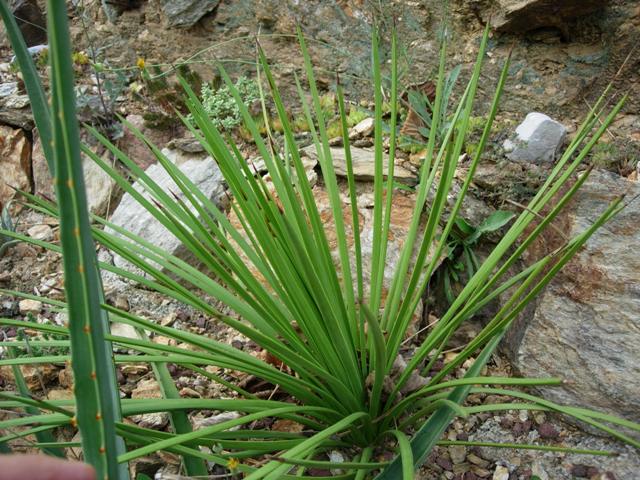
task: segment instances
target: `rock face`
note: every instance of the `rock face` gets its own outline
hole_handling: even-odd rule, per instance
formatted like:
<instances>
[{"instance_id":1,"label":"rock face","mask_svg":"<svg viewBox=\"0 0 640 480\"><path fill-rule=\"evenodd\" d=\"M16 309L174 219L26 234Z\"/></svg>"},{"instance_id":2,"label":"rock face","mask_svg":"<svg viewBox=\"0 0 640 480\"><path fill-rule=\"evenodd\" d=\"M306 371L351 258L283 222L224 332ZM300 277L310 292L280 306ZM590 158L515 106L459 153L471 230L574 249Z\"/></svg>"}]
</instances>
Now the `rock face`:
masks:
<instances>
[{"instance_id":1,"label":"rock face","mask_svg":"<svg viewBox=\"0 0 640 480\"><path fill-rule=\"evenodd\" d=\"M570 19L591 13L604 6L608 2L601 0L497 0L496 7L491 18L491 25L499 31L510 32L523 32L543 27L551 27L566 28L565 22Z\"/></svg>"},{"instance_id":2,"label":"rock face","mask_svg":"<svg viewBox=\"0 0 640 480\"><path fill-rule=\"evenodd\" d=\"M219 0L161 0L162 8L167 17L169 26L171 27L188 28L194 25L205 15L211 12L217 7Z\"/></svg>"},{"instance_id":3,"label":"rock face","mask_svg":"<svg viewBox=\"0 0 640 480\"><path fill-rule=\"evenodd\" d=\"M125 194L111 217L111 222L118 226L122 227L161 248L169 254L188 260L190 259L187 250L177 238L168 232L166 228L161 224L129 194ZM222 205L225 200L225 189L222 175L217 165L211 157L193 156L184 156L166 149L162 151L177 164L185 175L200 189L205 196L218 205ZM146 174L162 188L167 192L173 192L183 201L184 196L165 170L161 165L153 165L147 169ZM119 256L114 255L114 264L120 267L135 270L126 260ZM141 184L137 182L133 185L138 191L143 192ZM144 196L149 199L148 194Z\"/></svg>"},{"instance_id":4,"label":"rock face","mask_svg":"<svg viewBox=\"0 0 640 480\"><path fill-rule=\"evenodd\" d=\"M563 125L544 114L537 112L533 112L528 114L523 122L517 127L514 140L506 139L503 145L509 159L513 161L520 162L545 163L554 161L557 153L562 146L566 135L566 129Z\"/></svg>"},{"instance_id":5,"label":"rock face","mask_svg":"<svg viewBox=\"0 0 640 480\"><path fill-rule=\"evenodd\" d=\"M608 411L635 421L640 421L640 365L637 360L640 346L640 258L637 254L640 248L640 205L636 200L592 237L586 245L560 273L539 297L533 315L526 315L516 321L508 334L507 347L520 373L526 376L556 376L573 381L568 386L544 389L545 396L551 400ZM556 225L563 231L573 235L587 228L616 196L626 193L628 199L640 195L640 184L607 172L594 171L562 218L558 219ZM550 232L548 237L535 248L533 254L536 258L561 244L553 239Z\"/></svg>"},{"instance_id":6,"label":"rock face","mask_svg":"<svg viewBox=\"0 0 640 480\"><path fill-rule=\"evenodd\" d=\"M13 198L15 192L11 187L29 191L31 190L31 167L30 162L31 148L30 144L23 131L19 129L14 129L8 126L0 125L0 171L2 172L0 178L0 208Z\"/></svg>"},{"instance_id":7,"label":"rock face","mask_svg":"<svg viewBox=\"0 0 640 480\"><path fill-rule=\"evenodd\" d=\"M374 177L374 151L363 148L351 147L354 176L356 180L365 181L372 181ZM344 148L330 148L336 175L346 177L347 173L346 160ZM418 180L416 174L399 165L396 164L394 168L394 179L400 182L412 185L416 184ZM302 149L303 153L312 159L317 160L318 156L314 145ZM383 168L386 173L388 166L388 156L384 154L383 163Z\"/></svg>"}]
</instances>

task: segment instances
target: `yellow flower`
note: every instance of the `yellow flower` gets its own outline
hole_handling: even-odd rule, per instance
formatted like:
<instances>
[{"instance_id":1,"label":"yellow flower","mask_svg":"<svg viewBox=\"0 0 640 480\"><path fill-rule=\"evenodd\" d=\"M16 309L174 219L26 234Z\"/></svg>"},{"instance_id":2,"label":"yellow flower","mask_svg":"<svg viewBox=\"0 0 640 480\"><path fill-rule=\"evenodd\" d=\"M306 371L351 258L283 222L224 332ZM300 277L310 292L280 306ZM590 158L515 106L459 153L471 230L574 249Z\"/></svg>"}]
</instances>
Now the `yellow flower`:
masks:
<instances>
[{"instance_id":1,"label":"yellow flower","mask_svg":"<svg viewBox=\"0 0 640 480\"><path fill-rule=\"evenodd\" d=\"M141 70L144 70L145 68L145 62L144 58L140 57L137 61L136 63L137 67Z\"/></svg>"},{"instance_id":2,"label":"yellow flower","mask_svg":"<svg viewBox=\"0 0 640 480\"><path fill-rule=\"evenodd\" d=\"M232 471L236 470L239 466L240 464L239 460L234 458L230 458L227 463L227 468Z\"/></svg>"},{"instance_id":3,"label":"yellow flower","mask_svg":"<svg viewBox=\"0 0 640 480\"><path fill-rule=\"evenodd\" d=\"M89 63L90 59L86 53L82 51L78 52L76 52L72 54L72 60L74 64L79 65L86 65Z\"/></svg>"}]
</instances>

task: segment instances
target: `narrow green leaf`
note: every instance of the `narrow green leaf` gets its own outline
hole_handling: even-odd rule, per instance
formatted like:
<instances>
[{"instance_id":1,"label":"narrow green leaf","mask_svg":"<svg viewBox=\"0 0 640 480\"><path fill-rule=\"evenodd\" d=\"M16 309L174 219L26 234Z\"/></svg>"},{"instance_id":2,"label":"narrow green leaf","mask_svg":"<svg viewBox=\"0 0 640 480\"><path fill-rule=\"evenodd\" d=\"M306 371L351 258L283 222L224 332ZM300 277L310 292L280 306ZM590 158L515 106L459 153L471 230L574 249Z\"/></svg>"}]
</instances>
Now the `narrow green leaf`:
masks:
<instances>
[{"instance_id":1,"label":"narrow green leaf","mask_svg":"<svg viewBox=\"0 0 640 480\"><path fill-rule=\"evenodd\" d=\"M108 319L100 307L103 296L94 245L91 236L84 183L73 83L74 74L72 65L66 8L53 1L49 1L47 11L51 66L52 109L54 150L53 154L56 176L56 193L61 212L60 227L71 340L77 409L77 421L81 432L84 457L95 468L99 478L122 479L128 478L128 468L117 464L117 455L124 450L124 442L116 435L115 424L121 419L119 398L110 343L104 339L108 331Z\"/></svg>"}]
</instances>

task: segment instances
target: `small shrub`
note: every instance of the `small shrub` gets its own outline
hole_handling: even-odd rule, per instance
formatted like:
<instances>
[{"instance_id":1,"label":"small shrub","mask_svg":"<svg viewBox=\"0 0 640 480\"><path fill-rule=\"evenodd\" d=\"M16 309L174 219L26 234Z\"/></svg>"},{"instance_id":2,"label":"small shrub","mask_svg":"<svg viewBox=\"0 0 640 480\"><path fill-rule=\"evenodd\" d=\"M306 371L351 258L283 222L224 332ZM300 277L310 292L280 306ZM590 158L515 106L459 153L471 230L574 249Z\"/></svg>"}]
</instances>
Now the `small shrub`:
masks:
<instances>
[{"instance_id":1,"label":"small shrub","mask_svg":"<svg viewBox=\"0 0 640 480\"><path fill-rule=\"evenodd\" d=\"M241 114L236 102L227 85L223 86L216 91L208 84L204 83L201 90L202 104L206 112L214 125L219 129L230 130L237 126L241 123ZM259 92L257 83L253 80L241 76L235 83L235 87L238 91L243 101L246 105L250 105L254 102L259 99ZM193 117L188 117L192 121Z\"/></svg>"}]
</instances>

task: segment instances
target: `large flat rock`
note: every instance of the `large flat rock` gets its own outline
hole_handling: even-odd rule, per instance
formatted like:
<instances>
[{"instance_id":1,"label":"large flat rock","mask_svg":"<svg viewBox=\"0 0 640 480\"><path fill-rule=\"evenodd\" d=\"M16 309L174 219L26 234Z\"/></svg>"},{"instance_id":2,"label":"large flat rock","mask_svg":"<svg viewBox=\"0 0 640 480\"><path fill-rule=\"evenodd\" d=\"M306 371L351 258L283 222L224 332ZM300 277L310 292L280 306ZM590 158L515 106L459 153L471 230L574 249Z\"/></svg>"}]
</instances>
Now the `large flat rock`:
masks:
<instances>
[{"instance_id":1,"label":"large flat rock","mask_svg":"<svg viewBox=\"0 0 640 480\"><path fill-rule=\"evenodd\" d=\"M373 181L374 177L375 155L373 150L364 148L351 147L351 152L354 176L356 180L363 181ZM334 147L330 149L336 175L346 177L347 173L346 158L344 147ZM415 185L418 180L416 174L396 163L394 169L394 179L399 182L411 185ZM315 146L311 145L302 149L303 154L315 160L319 159ZM383 158L383 169L386 174L388 167L388 156L385 154Z\"/></svg>"}]
</instances>

